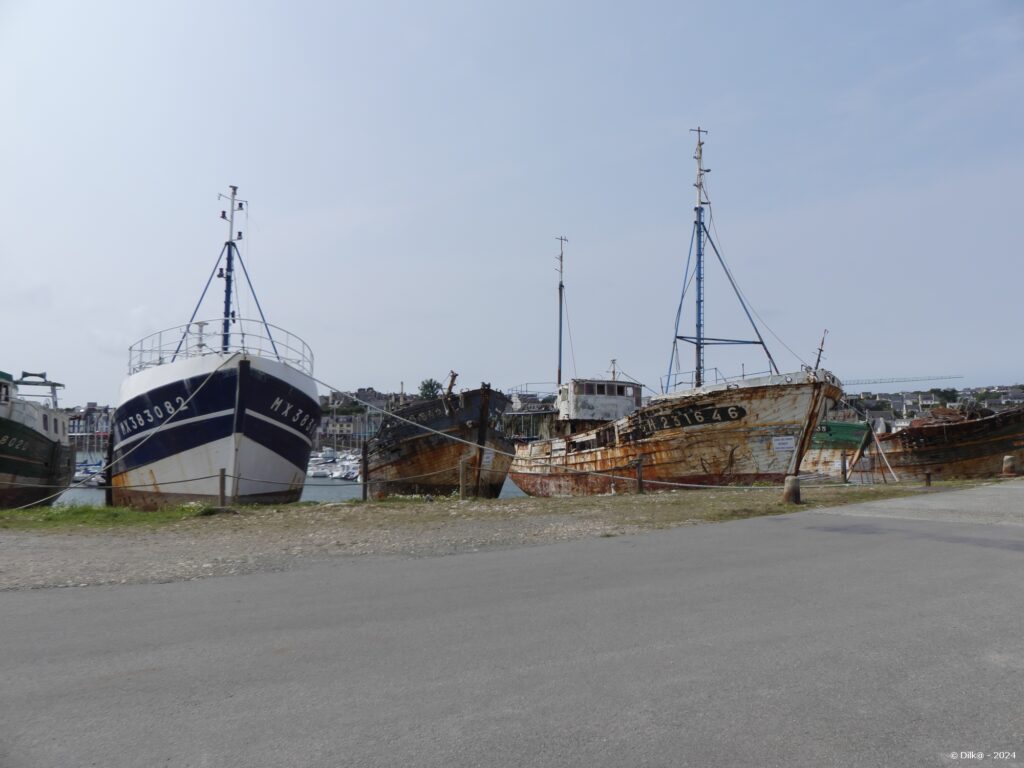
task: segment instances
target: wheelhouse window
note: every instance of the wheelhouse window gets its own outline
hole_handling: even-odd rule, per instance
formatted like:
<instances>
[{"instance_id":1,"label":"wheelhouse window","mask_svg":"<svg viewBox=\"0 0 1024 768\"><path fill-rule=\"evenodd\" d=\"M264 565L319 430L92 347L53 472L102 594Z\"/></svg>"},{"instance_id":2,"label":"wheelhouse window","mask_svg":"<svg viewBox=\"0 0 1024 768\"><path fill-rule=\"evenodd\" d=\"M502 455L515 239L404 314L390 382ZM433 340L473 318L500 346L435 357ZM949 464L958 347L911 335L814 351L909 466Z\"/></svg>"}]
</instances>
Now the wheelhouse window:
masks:
<instances>
[{"instance_id":1,"label":"wheelhouse window","mask_svg":"<svg viewBox=\"0 0 1024 768\"><path fill-rule=\"evenodd\" d=\"M48 431L49 429L48 415L47 414L43 414L42 419L43 427L43 431Z\"/></svg>"}]
</instances>

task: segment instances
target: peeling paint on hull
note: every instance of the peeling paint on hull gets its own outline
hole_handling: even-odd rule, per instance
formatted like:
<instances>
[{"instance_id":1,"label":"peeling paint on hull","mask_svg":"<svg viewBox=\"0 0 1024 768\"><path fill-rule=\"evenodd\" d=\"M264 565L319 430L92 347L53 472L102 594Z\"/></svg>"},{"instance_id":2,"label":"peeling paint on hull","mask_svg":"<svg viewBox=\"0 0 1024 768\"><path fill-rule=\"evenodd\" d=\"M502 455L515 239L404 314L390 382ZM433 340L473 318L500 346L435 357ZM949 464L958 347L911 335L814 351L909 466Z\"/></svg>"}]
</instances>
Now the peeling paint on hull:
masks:
<instances>
[{"instance_id":1,"label":"peeling paint on hull","mask_svg":"<svg viewBox=\"0 0 1024 768\"><path fill-rule=\"evenodd\" d=\"M901 482L924 482L928 473L933 480L995 477L1001 473L1004 456L1016 457L1018 467L1024 465L1024 408L1016 408L985 417L960 421L910 426L888 435L880 435L877 443L870 444L864 453L864 468L875 482L894 482L886 461ZM884 461L879 452L879 445L884 453Z\"/></svg>"},{"instance_id":2,"label":"peeling paint on hull","mask_svg":"<svg viewBox=\"0 0 1024 768\"><path fill-rule=\"evenodd\" d=\"M539 496L589 495L637 489L637 462L641 460L645 489L665 490L677 485L747 485L759 482L781 483L787 475L795 474L812 436L812 431L827 407L841 396L840 384L829 372L821 371L758 378L661 397L627 417L569 437L537 441L518 445L509 476L527 494Z\"/></svg>"},{"instance_id":3,"label":"peeling paint on hull","mask_svg":"<svg viewBox=\"0 0 1024 768\"><path fill-rule=\"evenodd\" d=\"M479 389L440 398L397 411L394 415L406 420L386 417L379 432L368 444L369 495L375 500L394 495L447 495L458 492L460 487L460 462L465 461L466 494L486 498L497 498L512 462L513 445L500 430L501 416L507 404L505 396L485 385Z\"/></svg>"}]
</instances>

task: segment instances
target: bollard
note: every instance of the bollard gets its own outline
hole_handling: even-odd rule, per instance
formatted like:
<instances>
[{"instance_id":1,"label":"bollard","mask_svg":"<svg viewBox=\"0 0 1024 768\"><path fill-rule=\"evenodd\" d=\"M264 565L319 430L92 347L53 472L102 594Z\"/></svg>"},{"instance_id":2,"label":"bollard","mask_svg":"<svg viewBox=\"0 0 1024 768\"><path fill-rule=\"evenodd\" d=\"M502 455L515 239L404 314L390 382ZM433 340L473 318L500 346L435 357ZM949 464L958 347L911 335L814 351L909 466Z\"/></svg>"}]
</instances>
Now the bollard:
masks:
<instances>
[{"instance_id":1,"label":"bollard","mask_svg":"<svg viewBox=\"0 0 1024 768\"><path fill-rule=\"evenodd\" d=\"M800 504L800 482L798 476L786 476L784 483L783 503Z\"/></svg>"},{"instance_id":2,"label":"bollard","mask_svg":"<svg viewBox=\"0 0 1024 768\"><path fill-rule=\"evenodd\" d=\"M1016 461L1016 457L1012 455L1003 456L1002 473L1005 476L1016 476L1017 472Z\"/></svg>"},{"instance_id":3,"label":"bollard","mask_svg":"<svg viewBox=\"0 0 1024 768\"><path fill-rule=\"evenodd\" d=\"M925 475L925 484L924 482L925 487L930 487L931 485L931 472L926 472Z\"/></svg>"},{"instance_id":4,"label":"bollard","mask_svg":"<svg viewBox=\"0 0 1024 768\"><path fill-rule=\"evenodd\" d=\"M219 471L218 505L221 508L225 507L226 483L226 470L222 467Z\"/></svg>"},{"instance_id":5,"label":"bollard","mask_svg":"<svg viewBox=\"0 0 1024 768\"><path fill-rule=\"evenodd\" d=\"M644 460L642 454L637 460L637 494L643 494L644 492L643 464Z\"/></svg>"},{"instance_id":6,"label":"bollard","mask_svg":"<svg viewBox=\"0 0 1024 768\"><path fill-rule=\"evenodd\" d=\"M459 462L459 500L465 500L465 467L466 459L462 457Z\"/></svg>"},{"instance_id":7,"label":"bollard","mask_svg":"<svg viewBox=\"0 0 1024 768\"><path fill-rule=\"evenodd\" d=\"M367 501L369 481L368 454L368 443L364 441L361 451L361 478L362 484L361 493L362 501Z\"/></svg>"},{"instance_id":8,"label":"bollard","mask_svg":"<svg viewBox=\"0 0 1024 768\"><path fill-rule=\"evenodd\" d=\"M842 449L840 455L840 468L842 480L843 484L848 482L848 477L847 455L845 449Z\"/></svg>"}]
</instances>

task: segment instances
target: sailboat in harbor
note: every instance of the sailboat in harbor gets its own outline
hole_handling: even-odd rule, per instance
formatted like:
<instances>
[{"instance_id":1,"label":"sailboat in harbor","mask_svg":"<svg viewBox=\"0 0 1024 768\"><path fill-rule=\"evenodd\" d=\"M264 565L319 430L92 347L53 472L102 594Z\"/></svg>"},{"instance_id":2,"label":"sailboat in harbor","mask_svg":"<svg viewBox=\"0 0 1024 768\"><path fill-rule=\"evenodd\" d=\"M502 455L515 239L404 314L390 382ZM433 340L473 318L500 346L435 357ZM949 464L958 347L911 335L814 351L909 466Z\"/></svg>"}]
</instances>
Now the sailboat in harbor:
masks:
<instances>
[{"instance_id":1,"label":"sailboat in harbor","mask_svg":"<svg viewBox=\"0 0 1024 768\"><path fill-rule=\"evenodd\" d=\"M790 373L780 373L703 220L708 203L704 182L703 129L698 128L695 155L697 168L695 216L691 244L694 270L691 275L688 262L676 323L670 366L662 393L624 417L563 436L518 445L509 476L527 494L539 496L584 495L634 490L641 480L655 491L694 485L747 485L759 482L781 483L787 475L796 475L815 428L827 408L842 396L841 384L832 373L817 367ZM704 328L704 263L707 244L717 256L756 335L756 341L707 337ZM705 347L722 344L750 344L762 347L771 369L763 375L720 378L709 384L705 377ZM692 343L697 353L691 387L671 390L678 378L678 342ZM680 335L681 309L691 279L696 291L696 326L694 336Z\"/></svg>"},{"instance_id":2,"label":"sailboat in harbor","mask_svg":"<svg viewBox=\"0 0 1024 768\"><path fill-rule=\"evenodd\" d=\"M216 503L222 496L227 503L285 503L297 501L302 494L312 442L321 416L310 348L299 337L267 323L237 245L243 234L234 227L236 213L245 210L246 201L238 199L235 185L226 196L230 207L220 215L228 224L228 235L189 323L150 335L129 347L129 374L122 384L112 431L111 503L145 509L191 501ZM223 315L215 320L195 320L214 276L225 281ZM259 315L258 321L238 317L234 308L236 264L240 266Z\"/></svg>"}]
</instances>

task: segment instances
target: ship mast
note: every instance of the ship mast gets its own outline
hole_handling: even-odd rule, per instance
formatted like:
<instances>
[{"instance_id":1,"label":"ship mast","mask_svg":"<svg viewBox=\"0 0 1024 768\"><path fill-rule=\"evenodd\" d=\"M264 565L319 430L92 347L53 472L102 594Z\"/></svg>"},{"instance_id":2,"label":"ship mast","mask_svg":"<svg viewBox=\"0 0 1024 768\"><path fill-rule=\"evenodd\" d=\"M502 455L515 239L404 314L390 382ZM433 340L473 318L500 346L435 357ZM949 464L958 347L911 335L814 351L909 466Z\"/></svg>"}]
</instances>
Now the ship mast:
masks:
<instances>
[{"instance_id":1,"label":"ship mast","mask_svg":"<svg viewBox=\"0 0 1024 768\"><path fill-rule=\"evenodd\" d=\"M696 287L695 362L694 387L701 387L704 379L704 246L705 238L704 215L704 174L708 172L703 166L702 154L703 142L700 134L708 132L699 127L690 130L697 133L697 143L694 157L697 167L697 178L695 184L697 198L695 207L694 236L696 248Z\"/></svg>"},{"instance_id":2,"label":"ship mast","mask_svg":"<svg viewBox=\"0 0 1024 768\"><path fill-rule=\"evenodd\" d=\"M222 199L229 199L230 203L228 211L221 211L221 218L228 222L228 238L225 244L225 267L223 276L225 280L225 288L222 333L222 353L228 353L230 345L230 325L233 320L233 313L231 307L231 296L233 284L234 266L234 256L237 251L236 240L242 239L242 232L234 230L234 218L235 212L244 210L244 201L237 199L238 186L230 185L230 196L221 194L217 196Z\"/></svg>"},{"instance_id":3,"label":"ship mast","mask_svg":"<svg viewBox=\"0 0 1024 768\"><path fill-rule=\"evenodd\" d=\"M678 367L678 341L695 344L695 365L693 387L698 388L705 384L705 348L709 345L729 345L744 344L761 346L767 358L771 372L778 374L778 368L770 352L732 275L723 260L704 220L704 207L710 205L706 193L704 176L711 171L703 166L703 135L709 132L700 127L690 130L697 133L697 143L694 157L697 169L695 214L689 254L684 275L683 288L676 316L675 331L669 365L663 389L667 393L674 385L673 369ZM708 244L723 270L753 330L756 339L750 340L708 337L705 332L704 301L705 253ZM696 324L694 337L679 334L683 304L691 275L690 264L694 255L694 270L692 274L696 293Z\"/></svg>"},{"instance_id":4,"label":"ship mast","mask_svg":"<svg viewBox=\"0 0 1024 768\"><path fill-rule=\"evenodd\" d=\"M230 201L228 210L222 210L220 218L228 223L228 238L221 250L213 269L188 322L171 360L175 359L186 343L190 330L203 303L214 277L225 279L224 305L222 321L222 336L221 353L228 354L231 348L231 325L237 321L236 314L232 307L232 292L235 286L234 282L236 257L254 303L258 312L265 336L275 356L282 361L271 327L267 322L246 267L236 243L243 238L243 233L234 229L235 212L243 212L248 201L237 199L238 186L230 185L231 195L218 194L218 199L225 199ZM243 320L241 335L243 348L246 333ZM201 343L202 328L206 321L198 322ZM220 268L222 258L226 264Z\"/></svg>"},{"instance_id":5,"label":"ship mast","mask_svg":"<svg viewBox=\"0 0 1024 768\"><path fill-rule=\"evenodd\" d=\"M559 273L558 298L559 316L558 351L557 383L556 388L560 389L562 381L563 320L564 292L564 283L563 279L564 267L564 244L569 241L563 235L556 238L560 243L560 252L558 257L559 265L558 269Z\"/></svg>"}]
</instances>

